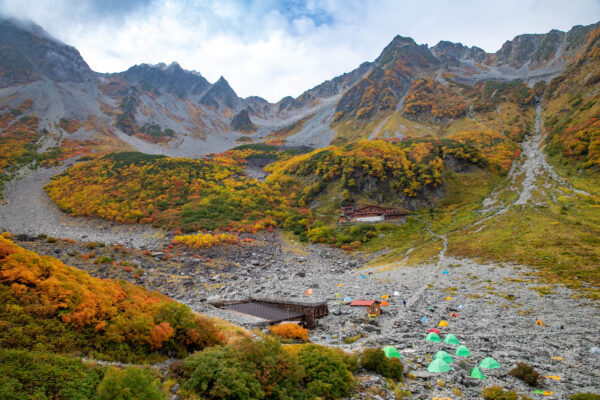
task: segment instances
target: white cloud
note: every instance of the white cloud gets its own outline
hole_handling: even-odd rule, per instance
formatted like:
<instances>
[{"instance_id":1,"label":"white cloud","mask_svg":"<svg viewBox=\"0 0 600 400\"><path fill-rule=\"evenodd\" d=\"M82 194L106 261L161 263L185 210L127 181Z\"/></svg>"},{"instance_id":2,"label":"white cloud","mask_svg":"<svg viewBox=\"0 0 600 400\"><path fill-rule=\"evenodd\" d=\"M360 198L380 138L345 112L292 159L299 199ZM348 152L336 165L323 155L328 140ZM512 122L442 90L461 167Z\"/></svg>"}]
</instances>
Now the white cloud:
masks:
<instances>
[{"instance_id":1,"label":"white cloud","mask_svg":"<svg viewBox=\"0 0 600 400\"><path fill-rule=\"evenodd\" d=\"M34 20L57 38L76 47L94 70L101 72L122 71L134 64L145 62L152 63L178 61L184 68L198 70L211 82L223 75L240 96L258 95L274 102L286 95L296 96L316 84L357 67L360 63L374 59L396 34L413 37L417 43L435 44L440 40L450 40L481 47L488 51L496 51L503 42L521 33L542 33L554 28L565 30L576 24L590 24L600 19L600 3L596 0L563 1L557 0L507 0L500 2L429 0L420 1L374 0L279 1L275 0L119 0L0 0L0 13Z\"/></svg>"}]
</instances>

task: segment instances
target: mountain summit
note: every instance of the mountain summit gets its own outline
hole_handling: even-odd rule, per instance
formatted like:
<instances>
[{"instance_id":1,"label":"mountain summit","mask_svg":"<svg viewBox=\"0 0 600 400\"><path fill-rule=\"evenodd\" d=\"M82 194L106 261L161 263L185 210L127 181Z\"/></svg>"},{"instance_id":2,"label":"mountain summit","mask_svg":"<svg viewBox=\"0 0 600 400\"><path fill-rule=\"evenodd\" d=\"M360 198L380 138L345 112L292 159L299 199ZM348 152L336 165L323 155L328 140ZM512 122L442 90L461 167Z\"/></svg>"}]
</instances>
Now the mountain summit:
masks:
<instances>
[{"instance_id":1,"label":"mountain summit","mask_svg":"<svg viewBox=\"0 0 600 400\"><path fill-rule=\"evenodd\" d=\"M81 82L92 79L95 75L75 48L64 44L53 38L39 26L29 22L25 22L12 19L0 19L0 87L6 87L45 79L57 82Z\"/></svg>"}]
</instances>

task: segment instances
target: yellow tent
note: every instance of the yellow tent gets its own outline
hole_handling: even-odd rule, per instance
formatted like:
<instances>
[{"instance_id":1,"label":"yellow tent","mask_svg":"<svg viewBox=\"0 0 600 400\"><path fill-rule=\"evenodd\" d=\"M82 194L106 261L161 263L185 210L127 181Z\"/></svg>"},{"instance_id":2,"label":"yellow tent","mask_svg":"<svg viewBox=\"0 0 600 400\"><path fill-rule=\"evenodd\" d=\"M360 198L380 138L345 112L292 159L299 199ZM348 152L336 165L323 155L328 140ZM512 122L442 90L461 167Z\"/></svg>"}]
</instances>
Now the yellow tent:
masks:
<instances>
[{"instance_id":1,"label":"yellow tent","mask_svg":"<svg viewBox=\"0 0 600 400\"><path fill-rule=\"evenodd\" d=\"M441 327L446 327L448 326L448 322L444 320L443 320L439 322L438 326Z\"/></svg>"},{"instance_id":2,"label":"yellow tent","mask_svg":"<svg viewBox=\"0 0 600 400\"><path fill-rule=\"evenodd\" d=\"M444 299L447 301L449 301L453 299L449 296Z\"/></svg>"},{"instance_id":3,"label":"yellow tent","mask_svg":"<svg viewBox=\"0 0 600 400\"><path fill-rule=\"evenodd\" d=\"M381 296L381 299L389 299L389 296L385 294Z\"/></svg>"},{"instance_id":4,"label":"yellow tent","mask_svg":"<svg viewBox=\"0 0 600 400\"><path fill-rule=\"evenodd\" d=\"M535 322L535 325L539 326L544 327L546 326L544 322L539 319L538 318Z\"/></svg>"}]
</instances>

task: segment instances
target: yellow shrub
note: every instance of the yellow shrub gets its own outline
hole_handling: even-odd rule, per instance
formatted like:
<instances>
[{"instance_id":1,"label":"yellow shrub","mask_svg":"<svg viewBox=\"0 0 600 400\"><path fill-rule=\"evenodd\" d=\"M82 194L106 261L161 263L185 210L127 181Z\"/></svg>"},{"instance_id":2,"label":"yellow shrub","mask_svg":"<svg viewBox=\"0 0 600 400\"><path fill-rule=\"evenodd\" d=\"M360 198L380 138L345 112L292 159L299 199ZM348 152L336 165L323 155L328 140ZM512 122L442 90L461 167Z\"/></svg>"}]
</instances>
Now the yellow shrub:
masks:
<instances>
[{"instance_id":1,"label":"yellow shrub","mask_svg":"<svg viewBox=\"0 0 600 400\"><path fill-rule=\"evenodd\" d=\"M239 237L235 235L231 234L224 233L220 234L208 234L199 233L194 235L189 235L175 236L174 241L185 245L192 248L208 248L216 245L227 244L239 244L240 242Z\"/></svg>"}]
</instances>

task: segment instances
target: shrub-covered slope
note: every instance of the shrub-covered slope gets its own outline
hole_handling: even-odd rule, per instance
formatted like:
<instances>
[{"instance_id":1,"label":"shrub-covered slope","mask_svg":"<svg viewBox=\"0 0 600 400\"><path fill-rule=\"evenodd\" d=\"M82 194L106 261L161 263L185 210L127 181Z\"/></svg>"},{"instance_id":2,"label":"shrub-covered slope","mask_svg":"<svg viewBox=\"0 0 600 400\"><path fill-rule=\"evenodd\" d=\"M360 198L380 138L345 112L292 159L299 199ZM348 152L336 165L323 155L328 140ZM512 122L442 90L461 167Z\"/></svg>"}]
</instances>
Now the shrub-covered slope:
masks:
<instances>
[{"instance_id":1,"label":"shrub-covered slope","mask_svg":"<svg viewBox=\"0 0 600 400\"><path fill-rule=\"evenodd\" d=\"M76 215L96 216L118 222L149 223L188 231L204 229L213 230L255 231L274 225L300 232L306 230L312 219L310 208L324 201L321 197L330 189L338 185L342 189L334 198L335 207L359 200L387 202L415 210L423 204L418 201L433 202L437 199L428 195L443 187L443 172L460 164L485 166L491 165L472 145L450 140L423 140L403 142L366 141L342 147L334 146L293 157L287 152L276 152L272 146L246 147L218 155L210 159L188 160L145 155L140 153L123 153L111 154L84 164L76 165L54 179L46 188L51 198L66 212ZM271 157L280 160L267 167L273 174L264 182L243 175L242 165L254 157ZM338 211L333 209L328 217L333 217Z\"/></svg>"},{"instance_id":2,"label":"shrub-covered slope","mask_svg":"<svg viewBox=\"0 0 600 400\"><path fill-rule=\"evenodd\" d=\"M545 126L548 131L548 151L550 155L562 160L564 165L571 164L596 171L600 171L600 28L596 28L590 35L584 50L580 57L574 61L566 72L549 82L545 91L545 96L548 101L545 110L546 119Z\"/></svg>"},{"instance_id":3,"label":"shrub-covered slope","mask_svg":"<svg viewBox=\"0 0 600 400\"><path fill-rule=\"evenodd\" d=\"M18 246L5 237L0 237L0 333L3 348L30 349L53 352L89 354L120 360L143 359L169 353L184 355L189 352L219 343L223 340L211 321L193 314L190 309L171 300L165 296L122 281L94 278L49 256L40 256Z\"/></svg>"}]
</instances>

